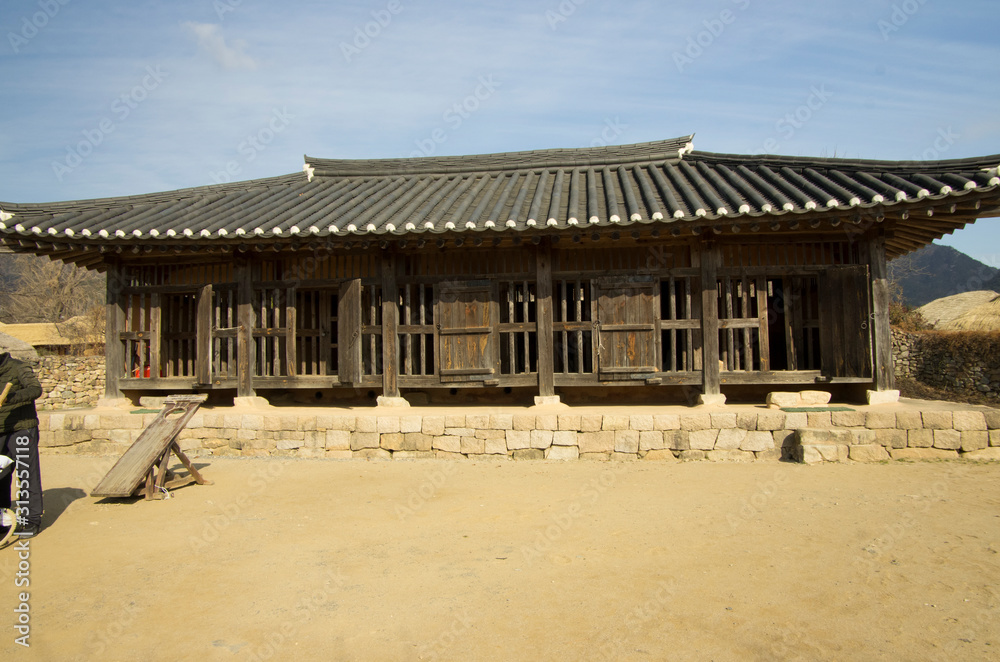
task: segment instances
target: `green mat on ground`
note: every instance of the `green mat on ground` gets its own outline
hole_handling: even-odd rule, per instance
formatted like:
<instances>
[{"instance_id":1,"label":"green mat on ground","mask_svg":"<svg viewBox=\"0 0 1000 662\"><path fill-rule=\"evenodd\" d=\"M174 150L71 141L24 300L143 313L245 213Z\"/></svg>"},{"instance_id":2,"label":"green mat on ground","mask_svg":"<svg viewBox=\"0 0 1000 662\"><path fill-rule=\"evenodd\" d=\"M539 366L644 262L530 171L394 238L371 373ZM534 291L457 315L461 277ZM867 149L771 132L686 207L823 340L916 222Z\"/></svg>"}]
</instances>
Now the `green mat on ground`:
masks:
<instances>
[{"instance_id":1,"label":"green mat on ground","mask_svg":"<svg viewBox=\"0 0 1000 662\"><path fill-rule=\"evenodd\" d=\"M843 406L818 406L816 407L782 407L781 411L792 413L809 412L845 412L856 411L852 408Z\"/></svg>"}]
</instances>

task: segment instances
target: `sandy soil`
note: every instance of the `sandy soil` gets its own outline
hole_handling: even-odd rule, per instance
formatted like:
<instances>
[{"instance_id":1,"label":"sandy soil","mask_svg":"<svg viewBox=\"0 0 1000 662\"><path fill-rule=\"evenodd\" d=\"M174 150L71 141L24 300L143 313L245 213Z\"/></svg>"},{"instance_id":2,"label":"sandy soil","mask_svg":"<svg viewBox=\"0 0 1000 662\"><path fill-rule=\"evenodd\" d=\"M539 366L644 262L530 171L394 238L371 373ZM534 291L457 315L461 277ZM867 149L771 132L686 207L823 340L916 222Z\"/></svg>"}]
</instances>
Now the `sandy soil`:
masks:
<instances>
[{"instance_id":1,"label":"sandy soil","mask_svg":"<svg viewBox=\"0 0 1000 662\"><path fill-rule=\"evenodd\" d=\"M96 500L86 495L115 458L43 455L47 527L30 545L30 588L16 588L17 550L0 549L0 653L4 660L776 660L1000 660L1000 466L954 462L805 467L793 464L457 462L204 459L198 462L214 485L180 488L166 502ZM30 649L14 644L17 593L30 590Z\"/></svg>"}]
</instances>

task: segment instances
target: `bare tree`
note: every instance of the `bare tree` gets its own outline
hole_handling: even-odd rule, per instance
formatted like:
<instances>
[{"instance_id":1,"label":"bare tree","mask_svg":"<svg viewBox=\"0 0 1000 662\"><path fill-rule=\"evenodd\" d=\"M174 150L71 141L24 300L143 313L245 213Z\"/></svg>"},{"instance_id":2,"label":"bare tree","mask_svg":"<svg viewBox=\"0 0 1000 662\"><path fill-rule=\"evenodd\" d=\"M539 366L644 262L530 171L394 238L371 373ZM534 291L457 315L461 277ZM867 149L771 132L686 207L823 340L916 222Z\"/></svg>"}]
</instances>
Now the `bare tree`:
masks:
<instances>
[{"instance_id":1,"label":"bare tree","mask_svg":"<svg viewBox=\"0 0 1000 662\"><path fill-rule=\"evenodd\" d=\"M889 313L891 325L905 331L915 331L927 328L929 326L920 314L908 305L904 295L903 280L907 278L929 274L927 269L916 264L911 253L891 261L888 266L888 285L890 297Z\"/></svg>"},{"instance_id":2,"label":"bare tree","mask_svg":"<svg viewBox=\"0 0 1000 662\"><path fill-rule=\"evenodd\" d=\"M104 301L104 291L105 275L85 270L72 265L42 257L25 255L7 257L12 263L10 270L13 280L0 295L0 319L6 323L61 322L75 316L85 314Z\"/></svg>"}]
</instances>

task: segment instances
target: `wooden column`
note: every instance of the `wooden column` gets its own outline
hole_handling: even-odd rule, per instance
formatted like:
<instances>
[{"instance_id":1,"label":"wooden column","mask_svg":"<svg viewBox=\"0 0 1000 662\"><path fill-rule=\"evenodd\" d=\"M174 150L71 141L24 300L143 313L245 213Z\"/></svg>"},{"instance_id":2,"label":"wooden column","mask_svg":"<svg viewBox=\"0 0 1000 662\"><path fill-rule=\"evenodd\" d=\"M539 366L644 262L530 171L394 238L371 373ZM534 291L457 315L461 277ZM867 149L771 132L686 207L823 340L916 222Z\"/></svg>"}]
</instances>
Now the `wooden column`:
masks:
<instances>
[{"instance_id":1,"label":"wooden column","mask_svg":"<svg viewBox=\"0 0 1000 662\"><path fill-rule=\"evenodd\" d=\"M212 338L213 286L209 284L204 286L199 290L197 302L196 343L197 348L196 357L196 375L198 384L206 385L211 383L212 377Z\"/></svg>"},{"instance_id":2,"label":"wooden column","mask_svg":"<svg viewBox=\"0 0 1000 662\"><path fill-rule=\"evenodd\" d=\"M125 362L124 352L120 337L124 316L123 306L124 302L121 294L122 286L122 269L119 262L110 263L107 274L106 291L106 318L105 341L106 368L105 389L105 398L112 399L121 399L123 395L119 387L119 382L125 371Z\"/></svg>"},{"instance_id":3,"label":"wooden column","mask_svg":"<svg viewBox=\"0 0 1000 662\"><path fill-rule=\"evenodd\" d=\"M235 266L235 274L238 287L237 297L238 307L237 349L238 397L251 397L255 395L253 387L253 377L255 356L253 339L254 321L254 314L252 301L253 281L250 261L243 259L238 259Z\"/></svg>"},{"instance_id":4,"label":"wooden column","mask_svg":"<svg viewBox=\"0 0 1000 662\"><path fill-rule=\"evenodd\" d=\"M297 374L297 367L298 359L296 350L297 318L297 288L293 286L286 289L285 294L285 324L286 330L285 337L286 341L285 362L285 374L289 377L295 377Z\"/></svg>"},{"instance_id":5,"label":"wooden column","mask_svg":"<svg viewBox=\"0 0 1000 662\"><path fill-rule=\"evenodd\" d=\"M361 302L362 298L362 279L356 278L341 284L339 291L337 316L338 320L338 337L337 341L338 357L338 379L341 384L348 384L356 387L360 385L362 380L362 342L361 338L362 318Z\"/></svg>"},{"instance_id":6,"label":"wooden column","mask_svg":"<svg viewBox=\"0 0 1000 662\"><path fill-rule=\"evenodd\" d=\"M714 242L702 244L701 255L701 300L703 355L703 395L717 395L721 393L718 308L717 299L717 280L721 257L721 251Z\"/></svg>"},{"instance_id":7,"label":"wooden column","mask_svg":"<svg viewBox=\"0 0 1000 662\"><path fill-rule=\"evenodd\" d=\"M872 293L872 333L875 387L877 391L891 390L895 389L894 370L891 351L891 335L889 317L889 307L890 301L884 236L873 237L868 243Z\"/></svg>"},{"instance_id":8,"label":"wooden column","mask_svg":"<svg viewBox=\"0 0 1000 662\"><path fill-rule=\"evenodd\" d=\"M382 336L383 362L383 396L389 398L399 398L400 394L398 386L398 317L397 295L398 291L395 264L395 255L385 250L382 255L381 279L382 283Z\"/></svg>"},{"instance_id":9,"label":"wooden column","mask_svg":"<svg viewBox=\"0 0 1000 662\"><path fill-rule=\"evenodd\" d=\"M551 256L552 252L551 245L544 240L536 252L537 340L538 352L538 379L539 395L543 397L554 396L554 347Z\"/></svg>"}]
</instances>

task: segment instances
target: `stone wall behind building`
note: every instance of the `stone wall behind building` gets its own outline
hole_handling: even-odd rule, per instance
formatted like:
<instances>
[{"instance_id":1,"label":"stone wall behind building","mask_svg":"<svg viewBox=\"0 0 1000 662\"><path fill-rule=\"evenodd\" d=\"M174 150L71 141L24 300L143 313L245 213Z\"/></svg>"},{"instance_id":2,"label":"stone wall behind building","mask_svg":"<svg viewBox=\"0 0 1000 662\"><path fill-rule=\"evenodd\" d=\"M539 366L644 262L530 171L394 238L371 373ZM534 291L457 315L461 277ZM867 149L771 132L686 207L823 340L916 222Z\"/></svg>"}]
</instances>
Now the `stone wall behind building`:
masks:
<instances>
[{"instance_id":1,"label":"stone wall behind building","mask_svg":"<svg viewBox=\"0 0 1000 662\"><path fill-rule=\"evenodd\" d=\"M966 333L960 339L958 335L935 332L907 333L892 329L893 360L897 376L911 378L933 387L954 393L1000 397L1000 352L996 351L1000 341L1000 334Z\"/></svg>"},{"instance_id":2,"label":"stone wall behind building","mask_svg":"<svg viewBox=\"0 0 1000 662\"><path fill-rule=\"evenodd\" d=\"M105 369L105 360L103 356L89 356L85 357L52 355L40 356L34 368L42 387L43 395L36 403L38 410L53 410L73 408L94 407L104 391Z\"/></svg>"}]
</instances>

